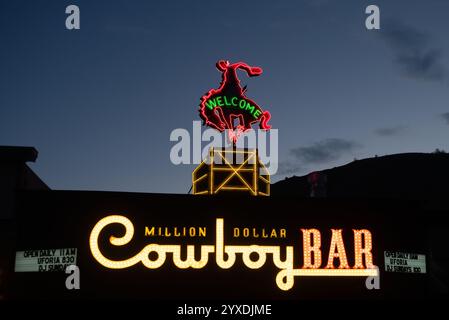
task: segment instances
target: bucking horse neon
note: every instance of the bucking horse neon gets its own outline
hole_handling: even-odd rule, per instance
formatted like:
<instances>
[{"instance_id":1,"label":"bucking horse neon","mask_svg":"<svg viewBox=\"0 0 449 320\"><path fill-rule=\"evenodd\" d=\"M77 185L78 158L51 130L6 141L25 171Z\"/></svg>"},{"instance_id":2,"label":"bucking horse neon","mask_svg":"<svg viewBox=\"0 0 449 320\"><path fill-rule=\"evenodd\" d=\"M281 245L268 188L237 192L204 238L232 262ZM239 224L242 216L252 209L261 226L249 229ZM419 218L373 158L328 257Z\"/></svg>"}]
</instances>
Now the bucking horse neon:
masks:
<instances>
[{"instance_id":1,"label":"bucking horse neon","mask_svg":"<svg viewBox=\"0 0 449 320\"><path fill-rule=\"evenodd\" d=\"M268 123L272 115L267 111L263 111L259 105L245 96L246 90L246 86L242 89L236 70L241 69L245 71L249 77L258 76L263 73L261 67L252 67L243 62L238 62L230 65L229 61L219 60L216 65L217 69L222 73L222 81L218 89L211 89L201 98L200 111L200 115L205 124L222 132L228 129L230 139L235 143L241 134L251 129L253 124L258 122L261 129L267 130L272 127ZM235 124L235 119L238 119L238 125Z\"/></svg>"}]
</instances>

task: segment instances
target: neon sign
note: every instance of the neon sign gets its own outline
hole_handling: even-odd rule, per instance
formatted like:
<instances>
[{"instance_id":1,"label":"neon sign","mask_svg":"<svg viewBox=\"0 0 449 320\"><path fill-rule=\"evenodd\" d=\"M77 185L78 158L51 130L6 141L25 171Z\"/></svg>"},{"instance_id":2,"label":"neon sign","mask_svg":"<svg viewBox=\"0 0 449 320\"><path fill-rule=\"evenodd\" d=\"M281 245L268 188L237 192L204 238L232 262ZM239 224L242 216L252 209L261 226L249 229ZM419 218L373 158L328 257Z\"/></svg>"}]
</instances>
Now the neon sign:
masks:
<instances>
[{"instance_id":1,"label":"neon sign","mask_svg":"<svg viewBox=\"0 0 449 320\"><path fill-rule=\"evenodd\" d=\"M238 62L230 65L229 61L219 60L216 65L217 69L222 73L222 81L218 89L211 89L201 98L200 109L200 115L204 122L204 124L216 129L221 132L228 129L229 135L233 142L235 143L241 134L246 131L251 129L253 124L259 122L260 129L269 130L271 127L268 123L272 115L267 111L263 111L257 103L245 96L246 90L246 86L242 89L237 73L238 69L246 71L247 75L251 77L261 75L263 70L259 67L252 67L243 62ZM234 120L238 118L239 124L235 125Z\"/></svg>"},{"instance_id":2,"label":"neon sign","mask_svg":"<svg viewBox=\"0 0 449 320\"><path fill-rule=\"evenodd\" d=\"M210 148L209 157L198 166L192 173L192 193L195 195L209 194L210 195L225 191L239 191L248 192L252 195L257 196L270 196L270 176L268 171L264 164L260 162L257 154L257 150L238 150L218 149ZM244 160L235 164L227 157L234 154L243 156Z\"/></svg>"},{"instance_id":3,"label":"neon sign","mask_svg":"<svg viewBox=\"0 0 449 320\"><path fill-rule=\"evenodd\" d=\"M200 258L195 260L195 251L199 249L194 245L187 245L187 255L185 259L181 259L181 245L150 243L135 255L125 260L111 260L102 253L99 247L99 237L105 227L112 224L121 224L125 229L125 234L121 237L109 236L109 242L114 246L122 246L128 244L134 237L134 225L127 217L119 215L110 215L100 220L91 231L89 242L91 252L96 261L105 267L111 269L125 269L141 263L148 269L157 269L165 265L167 254L171 255L174 265L180 269L202 269L208 264L210 255L215 253L215 262L220 269L231 269L235 263L238 255L248 269L259 269L265 264L269 255L273 263L279 270L275 278L276 285L282 290L290 290L294 285L295 277L302 276L334 276L363 277L378 276L378 268L373 264L372 247L372 238L371 233L368 229L353 230L354 238L354 245L355 265L351 268L348 263L341 229L331 229L332 237L326 267L322 267L321 232L316 229L301 229L303 236L303 252L304 264L302 268L294 268L294 246L288 246L284 247L285 254L281 255L282 246L268 245L226 245L224 237L224 219L217 217L215 228L215 244L208 244L199 246ZM157 258L150 259L150 254L156 254Z\"/></svg>"}]
</instances>

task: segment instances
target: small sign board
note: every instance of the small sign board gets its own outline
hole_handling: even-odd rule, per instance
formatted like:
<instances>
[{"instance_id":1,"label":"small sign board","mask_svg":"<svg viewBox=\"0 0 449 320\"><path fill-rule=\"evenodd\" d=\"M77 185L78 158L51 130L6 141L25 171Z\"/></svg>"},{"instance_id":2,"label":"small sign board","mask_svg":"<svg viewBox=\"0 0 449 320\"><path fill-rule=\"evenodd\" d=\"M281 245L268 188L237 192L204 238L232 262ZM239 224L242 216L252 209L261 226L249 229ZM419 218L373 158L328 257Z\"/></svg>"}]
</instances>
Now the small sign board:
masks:
<instances>
[{"instance_id":1,"label":"small sign board","mask_svg":"<svg viewBox=\"0 0 449 320\"><path fill-rule=\"evenodd\" d=\"M77 253L77 248L63 248L61 249L48 249L34 250L20 251L16 252L15 267L15 272L41 272L64 271L68 265L76 265Z\"/></svg>"},{"instance_id":2,"label":"small sign board","mask_svg":"<svg viewBox=\"0 0 449 320\"><path fill-rule=\"evenodd\" d=\"M426 273L426 259L425 255L421 254L411 253L398 252L394 251L384 251L385 265L385 271L389 272L412 273Z\"/></svg>"}]
</instances>

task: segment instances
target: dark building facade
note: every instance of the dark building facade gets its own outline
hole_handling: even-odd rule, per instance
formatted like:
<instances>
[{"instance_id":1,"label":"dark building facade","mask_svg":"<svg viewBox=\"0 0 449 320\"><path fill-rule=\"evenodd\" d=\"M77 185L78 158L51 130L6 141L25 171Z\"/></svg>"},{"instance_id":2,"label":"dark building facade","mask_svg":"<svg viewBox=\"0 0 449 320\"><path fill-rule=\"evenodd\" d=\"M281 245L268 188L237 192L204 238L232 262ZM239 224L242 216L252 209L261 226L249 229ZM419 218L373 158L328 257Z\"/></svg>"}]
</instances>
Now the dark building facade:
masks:
<instances>
[{"instance_id":1,"label":"dark building facade","mask_svg":"<svg viewBox=\"0 0 449 320\"><path fill-rule=\"evenodd\" d=\"M442 299L448 297L448 226L449 204L439 194L435 196L381 196L375 193L337 194L338 187L321 190L337 181L332 173L327 173L326 179L302 177L297 188L291 183L285 188L281 183L272 185L273 195L269 197L238 195L208 196L82 191L65 191L51 190L35 176L24 162L36 160L32 153L17 153L19 149L2 149L0 153L7 161L2 161L2 171L7 173L3 189L8 209L2 217L2 244L8 244L2 251L2 294L4 299L151 299L156 300L179 299L250 299L283 300L334 299L390 299L413 298ZM67 275L53 259L66 258L74 253L57 257L57 250L76 250L76 263L80 271L80 289L66 289ZM35 253L38 266L23 264L24 269L37 267L36 271L18 272L16 258L19 254L29 261ZM424 257L424 264L407 266L419 257ZM319 192L309 192L313 183L319 185ZM371 273L371 264L379 269L375 277ZM303 182L304 193L299 193ZM365 184L375 183L366 179Z\"/></svg>"},{"instance_id":2,"label":"dark building facade","mask_svg":"<svg viewBox=\"0 0 449 320\"><path fill-rule=\"evenodd\" d=\"M0 147L0 203L1 207L0 212L0 298L7 298L7 290L11 285L12 277L13 279L15 245L17 225L16 214L16 210L18 202L17 196L19 191L26 190L49 190L48 186L28 167L27 162L33 162L37 159L38 153L36 149L31 147Z\"/></svg>"}]
</instances>

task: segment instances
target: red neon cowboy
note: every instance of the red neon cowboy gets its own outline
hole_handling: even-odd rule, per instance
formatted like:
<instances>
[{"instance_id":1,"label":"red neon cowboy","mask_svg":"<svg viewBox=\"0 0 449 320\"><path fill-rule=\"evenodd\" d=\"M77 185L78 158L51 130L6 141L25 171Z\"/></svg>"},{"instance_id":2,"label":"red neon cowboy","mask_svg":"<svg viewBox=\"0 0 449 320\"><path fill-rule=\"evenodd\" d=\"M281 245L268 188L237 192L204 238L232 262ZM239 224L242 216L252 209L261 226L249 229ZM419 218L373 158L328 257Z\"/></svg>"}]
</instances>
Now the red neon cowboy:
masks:
<instances>
[{"instance_id":1,"label":"red neon cowboy","mask_svg":"<svg viewBox=\"0 0 449 320\"><path fill-rule=\"evenodd\" d=\"M267 123L271 117L269 111L263 111L259 105L245 96L246 88L242 88L236 71L239 69L245 70L249 77L257 76L263 73L261 67L251 67L245 63L241 62L231 64L227 61L219 60L216 65L218 70L222 72L222 81L218 89L212 89L201 98L200 111L200 117L204 120L204 124L216 129L221 132L229 128L229 134L231 139L235 143L240 135L244 132L251 129L253 124L258 122L261 129L267 130L272 127ZM239 124L235 125L234 119L239 119Z\"/></svg>"}]
</instances>

